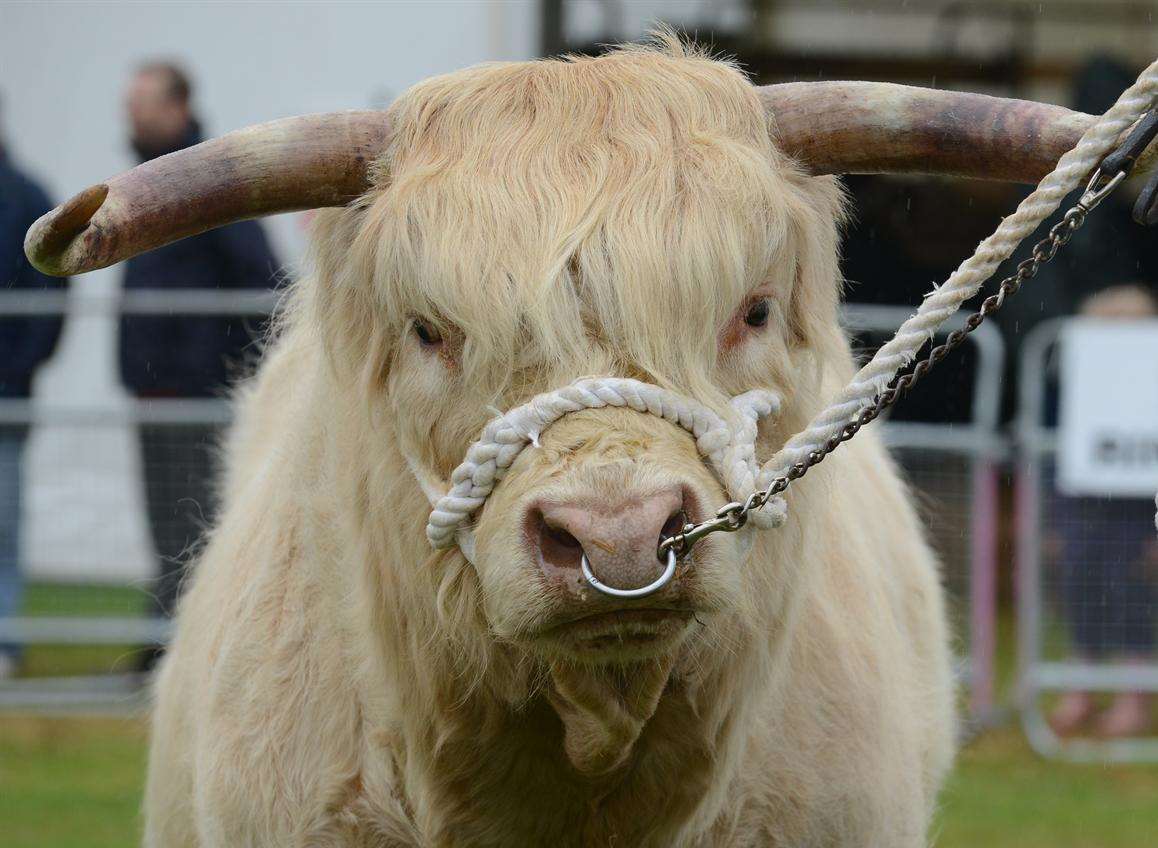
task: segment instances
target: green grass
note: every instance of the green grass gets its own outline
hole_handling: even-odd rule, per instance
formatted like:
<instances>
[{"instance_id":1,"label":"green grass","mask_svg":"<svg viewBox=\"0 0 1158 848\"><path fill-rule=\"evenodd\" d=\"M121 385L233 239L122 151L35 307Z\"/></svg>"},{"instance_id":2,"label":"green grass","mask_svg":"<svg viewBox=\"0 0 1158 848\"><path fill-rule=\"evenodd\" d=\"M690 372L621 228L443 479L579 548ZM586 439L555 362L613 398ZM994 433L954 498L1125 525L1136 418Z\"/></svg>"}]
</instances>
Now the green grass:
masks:
<instances>
[{"instance_id":1,"label":"green grass","mask_svg":"<svg viewBox=\"0 0 1158 848\"><path fill-rule=\"evenodd\" d=\"M1158 766L1109 766L1060 763L1042 760L1031 752L1018 730L1011 728L988 733L962 753L955 771L942 794L936 845L945 848L984 846L991 848L1135 848L1155 844L1158 827Z\"/></svg>"},{"instance_id":2,"label":"green grass","mask_svg":"<svg viewBox=\"0 0 1158 848\"><path fill-rule=\"evenodd\" d=\"M945 788L935 829L936 845L945 848L1133 848L1153 844L1158 824L1158 766L1114 766L1060 764L1037 759L1014 728L984 735L960 755L958 766ZM146 747L143 723L135 720L0 717L0 818L5 848L96 848L131 845L138 839L140 794Z\"/></svg>"},{"instance_id":3,"label":"green grass","mask_svg":"<svg viewBox=\"0 0 1158 848\"><path fill-rule=\"evenodd\" d=\"M1007 728L986 733L961 753L956 769L945 787L933 833L940 848L1135 848L1158 843L1158 766L1108 766L1055 763L1034 756L1017 729ZM0 844L7 848L97 848L132 845L139 840L139 807L146 755L146 735L141 720L0 716ZM145 609L146 595L137 589L113 587L31 586L25 604L29 615L136 615ZM92 647L39 646L28 650L26 674L96 673L125 666L132 646ZM1011 623L1004 615L1000 623L998 666L1001 691L1008 691L1013 668Z\"/></svg>"},{"instance_id":4,"label":"green grass","mask_svg":"<svg viewBox=\"0 0 1158 848\"><path fill-rule=\"evenodd\" d=\"M139 808L146 747L143 723L134 720L25 718L0 714L0 843L9 848L120 848L139 842Z\"/></svg>"},{"instance_id":5,"label":"green grass","mask_svg":"<svg viewBox=\"0 0 1158 848\"><path fill-rule=\"evenodd\" d=\"M85 584L32 582L27 585L23 604L26 615L140 616L146 608L147 595L144 590L129 586L108 584Z\"/></svg>"},{"instance_id":6,"label":"green grass","mask_svg":"<svg viewBox=\"0 0 1158 848\"><path fill-rule=\"evenodd\" d=\"M29 616L114 616L135 617L146 611L148 598L143 590L127 586L90 584L30 583L26 589L23 613ZM29 677L83 675L132 670L134 646L124 645L33 645L26 648L22 674Z\"/></svg>"}]
</instances>

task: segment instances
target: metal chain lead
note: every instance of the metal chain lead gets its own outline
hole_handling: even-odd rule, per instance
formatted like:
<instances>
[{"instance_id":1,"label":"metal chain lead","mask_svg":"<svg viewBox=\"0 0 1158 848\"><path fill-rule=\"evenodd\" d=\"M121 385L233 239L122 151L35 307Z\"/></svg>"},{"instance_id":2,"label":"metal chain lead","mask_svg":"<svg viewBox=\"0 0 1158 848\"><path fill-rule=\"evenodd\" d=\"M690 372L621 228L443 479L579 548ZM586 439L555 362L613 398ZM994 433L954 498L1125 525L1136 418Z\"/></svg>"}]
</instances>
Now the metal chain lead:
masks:
<instances>
[{"instance_id":1,"label":"metal chain lead","mask_svg":"<svg viewBox=\"0 0 1158 848\"><path fill-rule=\"evenodd\" d=\"M1035 277L1042 266L1049 262L1085 222L1086 218L1127 176L1129 169L1123 169L1109 177L1099 168L1091 178L1083 195L1033 248L1030 257L1019 264L1013 274L1001 281L996 293L985 298L978 310L967 317L963 327L949 333L944 342L931 348L927 356L906 373L898 374L876 400L819 449L811 452L805 461L795 464L784 474L774 479L766 489L755 491L742 502L729 503L717 511L716 517L697 524L686 524L680 532L661 541L657 552L661 557L671 548L681 557L687 555L695 543L705 536L715 532L734 532L744 527L752 510L760 509L770 500L787 489L791 482L802 477L841 444L851 439L862 428L877 418L903 396L937 364L956 348L989 317L1001 309L1007 297L1017 293L1023 284Z\"/></svg>"}]
</instances>

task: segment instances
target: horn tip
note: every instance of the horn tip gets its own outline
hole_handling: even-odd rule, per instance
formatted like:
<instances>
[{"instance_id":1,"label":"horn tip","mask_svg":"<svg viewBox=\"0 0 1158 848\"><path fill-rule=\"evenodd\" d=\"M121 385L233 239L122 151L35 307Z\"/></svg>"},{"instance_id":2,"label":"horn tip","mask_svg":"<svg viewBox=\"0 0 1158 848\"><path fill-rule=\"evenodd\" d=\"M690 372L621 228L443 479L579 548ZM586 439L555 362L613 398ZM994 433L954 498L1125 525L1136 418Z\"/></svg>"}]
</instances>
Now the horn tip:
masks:
<instances>
[{"instance_id":1,"label":"horn tip","mask_svg":"<svg viewBox=\"0 0 1158 848\"><path fill-rule=\"evenodd\" d=\"M102 183L88 187L63 204L39 218L30 228L26 236L24 245L26 255L33 266L43 273L54 276L66 276L94 269L83 251L71 250L77 238L87 227L108 196L109 185Z\"/></svg>"}]
</instances>

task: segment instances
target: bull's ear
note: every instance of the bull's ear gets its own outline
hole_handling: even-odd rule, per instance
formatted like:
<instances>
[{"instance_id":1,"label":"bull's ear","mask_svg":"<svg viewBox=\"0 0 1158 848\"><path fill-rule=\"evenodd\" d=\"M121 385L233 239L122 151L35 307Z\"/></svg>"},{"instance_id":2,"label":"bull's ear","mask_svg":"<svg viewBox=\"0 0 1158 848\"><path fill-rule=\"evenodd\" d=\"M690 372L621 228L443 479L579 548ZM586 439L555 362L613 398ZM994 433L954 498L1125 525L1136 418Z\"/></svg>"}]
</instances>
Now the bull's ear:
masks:
<instances>
[{"instance_id":1,"label":"bull's ear","mask_svg":"<svg viewBox=\"0 0 1158 848\"><path fill-rule=\"evenodd\" d=\"M828 177L796 178L796 200L790 212L796 257L796 270L788 312L788 325L795 347L818 349L841 343L842 335L839 326L839 310L841 279L838 258L838 236L845 219L845 204L843 191L835 178Z\"/></svg>"}]
</instances>

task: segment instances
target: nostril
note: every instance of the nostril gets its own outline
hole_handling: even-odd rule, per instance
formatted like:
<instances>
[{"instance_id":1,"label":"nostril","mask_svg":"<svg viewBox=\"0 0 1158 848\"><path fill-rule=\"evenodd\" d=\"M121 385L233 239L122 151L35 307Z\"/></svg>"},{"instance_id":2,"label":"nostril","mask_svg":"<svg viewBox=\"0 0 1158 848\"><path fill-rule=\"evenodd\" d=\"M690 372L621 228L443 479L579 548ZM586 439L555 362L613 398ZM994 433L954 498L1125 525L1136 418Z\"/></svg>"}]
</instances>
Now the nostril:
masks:
<instances>
[{"instance_id":1,"label":"nostril","mask_svg":"<svg viewBox=\"0 0 1158 848\"><path fill-rule=\"evenodd\" d=\"M580 542L569 532L562 528L552 526L544 521L542 535L555 544L563 548L578 550L582 547Z\"/></svg>"},{"instance_id":2,"label":"nostril","mask_svg":"<svg viewBox=\"0 0 1158 848\"><path fill-rule=\"evenodd\" d=\"M545 509L534 507L529 511L526 529L528 541L537 552L543 566L564 569L579 569L583 546L574 533L563 525L567 518L560 506L552 505Z\"/></svg>"},{"instance_id":3,"label":"nostril","mask_svg":"<svg viewBox=\"0 0 1158 848\"><path fill-rule=\"evenodd\" d=\"M686 512L681 508L672 513L661 528L661 538L666 538L678 534L688 522Z\"/></svg>"}]
</instances>

